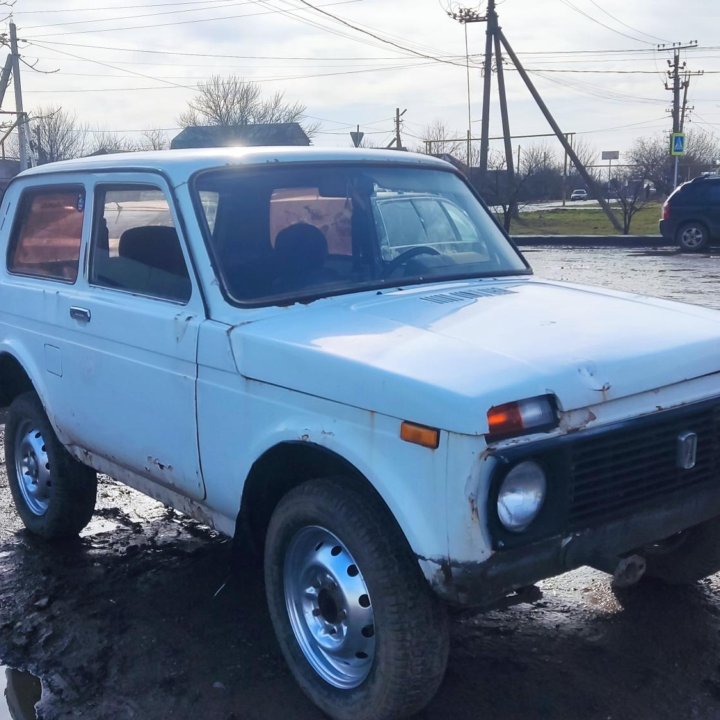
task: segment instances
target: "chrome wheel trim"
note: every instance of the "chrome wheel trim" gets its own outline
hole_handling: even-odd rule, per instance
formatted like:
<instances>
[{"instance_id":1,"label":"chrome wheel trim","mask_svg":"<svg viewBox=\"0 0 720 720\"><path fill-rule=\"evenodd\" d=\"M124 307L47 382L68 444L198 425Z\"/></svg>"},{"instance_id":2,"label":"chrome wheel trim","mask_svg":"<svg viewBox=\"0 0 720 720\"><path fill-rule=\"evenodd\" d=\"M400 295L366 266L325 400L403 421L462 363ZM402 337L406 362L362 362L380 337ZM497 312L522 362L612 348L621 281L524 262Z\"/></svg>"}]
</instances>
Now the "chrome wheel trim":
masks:
<instances>
[{"instance_id":1,"label":"chrome wheel trim","mask_svg":"<svg viewBox=\"0 0 720 720\"><path fill-rule=\"evenodd\" d=\"M41 517L45 515L48 509L53 492L52 477L49 458L46 449L46 443L40 431L29 421L24 421L17 430L15 441L15 468L17 481L24 501L27 507L34 515Z\"/></svg>"},{"instance_id":2,"label":"chrome wheel trim","mask_svg":"<svg viewBox=\"0 0 720 720\"><path fill-rule=\"evenodd\" d=\"M701 246L704 242L704 233L698 226L692 226L687 228L682 232L681 239L684 246L688 248L696 248Z\"/></svg>"},{"instance_id":3,"label":"chrome wheel trim","mask_svg":"<svg viewBox=\"0 0 720 720\"><path fill-rule=\"evenodd\" d=\"M346 547L333 533L319 526L308 526L297 532L288 545L283 567L284 594L288 616L295 638L305 657L313 669L325 682L339 689L352 689L358 687L367 677L373 665L375 653L375 636L374 613L367 587L360 569Z\"/></svg>"}]
</instances>

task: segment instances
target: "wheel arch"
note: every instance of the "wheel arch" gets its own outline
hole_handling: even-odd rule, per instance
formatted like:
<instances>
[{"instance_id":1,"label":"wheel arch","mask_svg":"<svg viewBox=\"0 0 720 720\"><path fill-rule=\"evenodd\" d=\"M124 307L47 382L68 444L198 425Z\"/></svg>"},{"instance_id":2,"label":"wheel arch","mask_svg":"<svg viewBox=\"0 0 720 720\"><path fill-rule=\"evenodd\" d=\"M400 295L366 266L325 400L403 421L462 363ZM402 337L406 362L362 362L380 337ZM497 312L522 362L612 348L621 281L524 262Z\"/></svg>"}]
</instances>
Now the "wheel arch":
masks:
<instances>
[{"instance_id":1,"label":"wheel arch","mask_svg":"<svg viewBox=\"0 0 720 720\"><path fill-rule=\"evenodd\" d=\"M15 356L8 352L0 352L0 408L7 408L17 396L25 392L33 391L37 391L31 377L22 364Z\"/></svg>"},{"instance_id":2,"label":"wheel arch","mask_svg":"<svg viewBox=\"0 0 720 720\"><path fill-rule=\"evenodd\" d=\"M392 512L381 495L367 477L351 463L336 452L317 444L304 441L283 441L266 450L253 464L244 483L240 507L235 526L234 547L236 554L243 555L249 552L261 558L264 545L265 533L273 512L281 498L292 489L309 480L323 477L343 476L355 487L359 487L375 496L386 510L388 515L404 535Z\"/></svg>"}]
</instances>

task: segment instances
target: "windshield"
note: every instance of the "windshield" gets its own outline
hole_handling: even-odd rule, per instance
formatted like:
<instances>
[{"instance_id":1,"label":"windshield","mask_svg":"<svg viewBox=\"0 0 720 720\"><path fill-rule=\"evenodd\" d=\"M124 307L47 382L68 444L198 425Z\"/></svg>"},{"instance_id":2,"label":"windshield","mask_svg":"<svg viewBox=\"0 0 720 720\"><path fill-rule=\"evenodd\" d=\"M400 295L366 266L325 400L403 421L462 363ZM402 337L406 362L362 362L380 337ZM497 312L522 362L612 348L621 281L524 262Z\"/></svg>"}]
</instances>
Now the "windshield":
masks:
<instances>
[{"instance_id":1,"label":"windshield","mask_svg":"<svg viewBox=\"0 0 720 720\"><path fill-rule=\"evenodd\" d=\"M217 271L229 296L239 302L270 303L377 288L461 278L529 273L527 265L509 243L463 181L452 172L414 167L344 163L340 165L311 165L264 168L237 168L205 172L197 177L194 185L201 224L206 226Z\"/></svg>"}]
</instances>

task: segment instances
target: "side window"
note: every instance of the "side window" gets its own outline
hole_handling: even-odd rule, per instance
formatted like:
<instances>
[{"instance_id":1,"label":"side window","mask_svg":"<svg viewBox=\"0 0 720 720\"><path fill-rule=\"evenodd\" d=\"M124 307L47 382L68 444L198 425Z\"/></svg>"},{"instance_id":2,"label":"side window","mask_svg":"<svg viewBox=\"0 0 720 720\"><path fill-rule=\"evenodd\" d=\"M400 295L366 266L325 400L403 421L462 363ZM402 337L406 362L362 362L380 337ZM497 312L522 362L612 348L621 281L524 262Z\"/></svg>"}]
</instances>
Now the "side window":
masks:
<instances>
[{"instance_id":1,"label":"side window","mask_svg":"<svg viewBox=\"0 0 720 720\"><path fill-rule=\"evenodd\" d=\"M77 280L83 222L85 199L84 189L80 187L53 187L26 191L21 198L18 219L13 231L8 254L8 268L10 272L26 275L73 282Z\"/></svg>"},{"instance_id":2,"label":"side window","mask_svg":"<svg viewBox=\"0 0 720 720\"><path fill-rule=\"evenodd\" d=\"M716 182L711 182L713 183L709 183L709 201L715 204L720 203L720 183Z\"/></svg>"},{"instance_id":3,"label":"side window","mask_svg":"<svg viewBox=\"0 0 720 720\"><path fill-rule=\"evenodd\" d=\"M414 204L421 219L430 244L433 246L451 243L455 243L456 237L453 229L439 202L435 200L417 200Z\"/></svg>"},{"instance_id":4,"label":"side window","mask_svg":"<svg viewBox=\"0 0 720 720\"><path fill-rule=\"evenodd\" d=\"M421 219L412 203L401 199L379 202L377 207L386 231L386 240L393 252L384 247L382 249L384 259L388 260L410 247L417 245L427 245L429 241L426 235Z\"/></svg>"},{"instance_id":5,"label":"side window","mask_svg":"<svg viewBox=\"0 0 720 720\"><path fill-rule=\"evenodd\" d=\"M90 266L90 284L186 303L191 295L191 283L177 232L173 223L168 200L161 190L148 186L134 186L114 187L107 186L97 189Z\"/></svg>"}]
</instances>

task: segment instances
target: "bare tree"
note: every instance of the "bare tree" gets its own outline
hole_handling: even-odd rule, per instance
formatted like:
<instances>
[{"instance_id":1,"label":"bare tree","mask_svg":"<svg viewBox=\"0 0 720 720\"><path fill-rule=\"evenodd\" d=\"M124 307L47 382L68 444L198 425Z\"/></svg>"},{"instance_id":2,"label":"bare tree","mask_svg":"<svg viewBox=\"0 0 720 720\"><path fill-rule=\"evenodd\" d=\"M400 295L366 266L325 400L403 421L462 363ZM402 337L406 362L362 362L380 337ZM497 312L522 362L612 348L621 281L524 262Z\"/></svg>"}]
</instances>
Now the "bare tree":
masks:
<instances>
[{"instance_id":1,"label":"bare tree","mask_svg":"<svg viewBox=\"0 0 720 720\"><path fill-rule=\"evenodd\" d=\"M88 130L86 125L79 122L74 114L70 114L57 105L56 107L37 108L30 113L29 128L29 140L31 148L39 164L43 164L82 156L86 152Z\"/></svg>"},{"instance_id":2,"label":"bare tree","mask_svg":"<svg viewBox=\"0 0 720 720\"><path fill-rule=\"evenodd\" d=\"M576 137L573 143L573 150L591 178L598 184L601 180L601 169L593 166L597 163L599 153L596 148L584 139ZM571 161L568 158L568 176L571 182L578 186L585 187L585 181L579 173Z\"/></svg>"},{"instance_id":3,"label":"bare tree","mask_svg":"<svg viewBox=\"0 0 720 720\"><path fill-rule=\"evenodd\" d=\"M668 134L664 133L647 138L639 138L633 145L629 153L631 162L641 168L643 175L652 182L660 193L668 194L673 190L674 160L670 153ZM679 159L679 177L680 181L691 179L704 171L716 169L720 158L720 144L716 135L706 129L694 128L687 133L686 147L688 152Z\"/></svg>"},{"instance_id":4,"label":"bare tree","mask_svg":"<svg viewBox=\"0 0 720 720\"><path fill-rule=\"evenodd\" d=\"M293 103L286 101L282 92L278 92L268 98L263 97L262 88L256 83L245 80L235 75L224 77L214 74L209 80L199 83L197 95L188 102L188 109L179 115L178 122L182 127L201 126L235 126L240 125L299 122L309 136L317 132L318 126L302 123L306 106L298 102Z\"/></svg>"},{"instance_id":5,"label":"bare tree","mask_svg":"<svg viewBox=\"0 0 720 720\"><path fill-rule=\"evenodd\" d=\"M141 149L148 150L167 150L169 145L167 137L164 131L160 129L152 129L144 132L143 135L143 139L140 143Z\"/></svg>"},{"instance_id":6,"label":"bare tree","mask_svg":"<svg viewBox=\"0 0 720 720\"><path fill-rule=\"evenodd\" d=\"M464 159L466 155L466 144L462 141L457 141L458 134L453 131L449 131L441 120L436 120L424 128L423 135L426 143L425 147L419 150L426 153L429 146L429 154L436 155L448 154Z\"/></svg>"},{"instance_id":7,"label":"bare tree","mask_svg":"<svg viewBox=\"0 0 720 720\"><path fill-rule=\"evenodd\" d=\"M491 151L488 158L488 172L484 194L488 203L500 209L502 216L502 223L505 230L510 231L512 220L518 218L517 211L521 205L555 197L559 194L562 180L562 173L554 150L546 142L528 147L522 155L521 161L512 179L507 172L505 152Z\"/></svg>"},{"instance_id":8,"label":"bare tree","mask_svg":"<svg viewBox=\"0 0 720 720\"><path fill-rule=\"evenodd\" d=\"M617 194L618 202L623 215L623 234L628 235L634 215L646 205L650 197L650 184L640 167L627 168L616 178L619 188Z\"/></svg>"},{"instance_id":9,"label":"bare tree","mask_svg":"<svg viewBox=\"0 0 720 720\"><path fill-rule=\"evenodd\" d=\"M642 175L652 181L657 189L663 194L668 194L672 189L672 174L668 143L660 136L649 138L638 138L633 144L629 152L630 162L634 164Z\"/></svg>"},{"instance_id":10,"label":"bare tree","mask_svg":"<svg viewBox=\"0 0 720 720\"><path fill-rule=\"evenodd\" d=\"M112 132L100 130L93 136L88 148L88 154L100 154L122 152L132 152L142 149L139 143L128 138Z\"/></svg>"}]
</instances>

